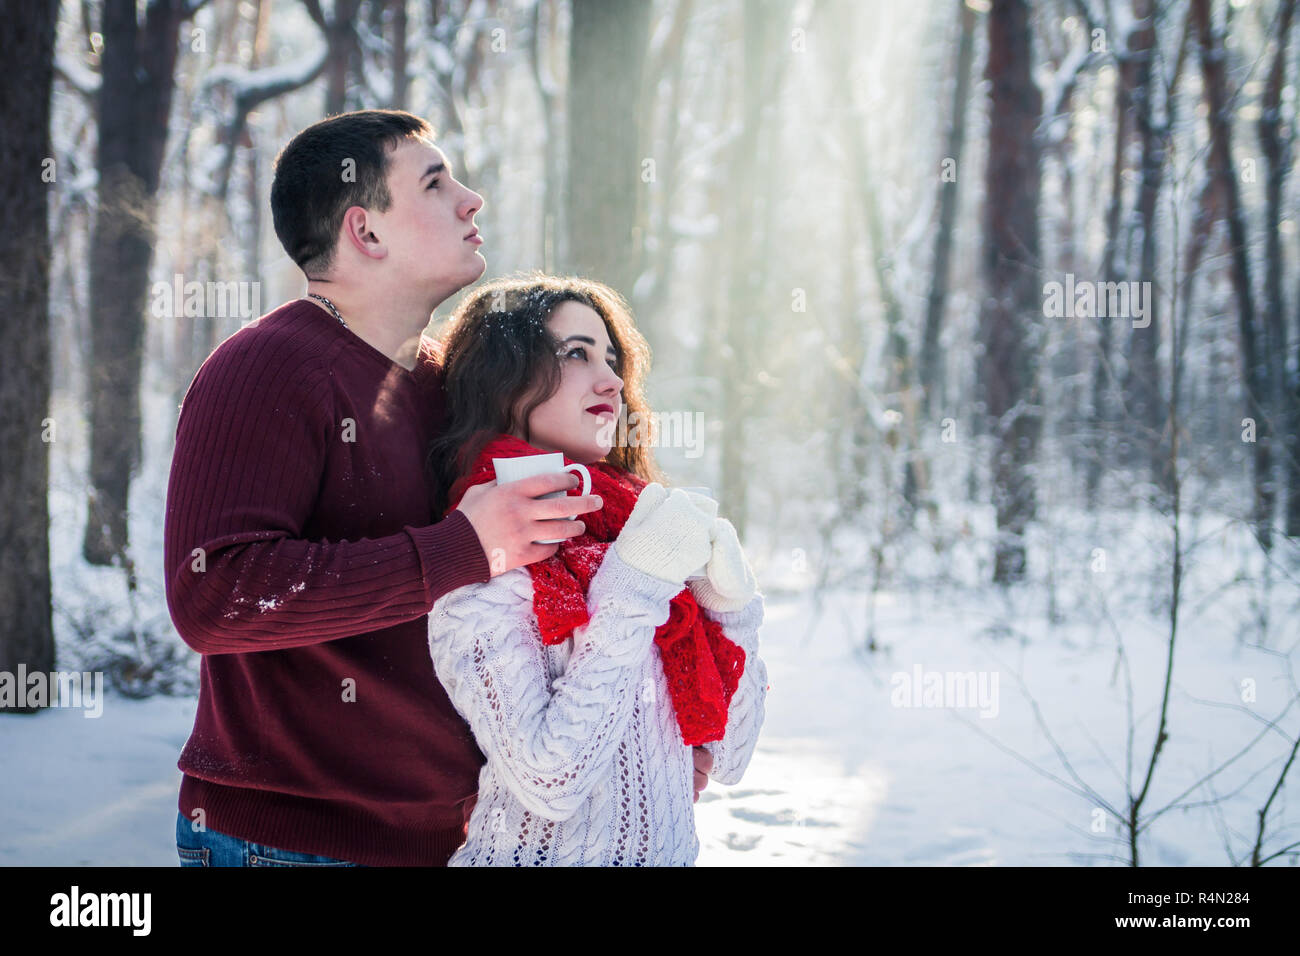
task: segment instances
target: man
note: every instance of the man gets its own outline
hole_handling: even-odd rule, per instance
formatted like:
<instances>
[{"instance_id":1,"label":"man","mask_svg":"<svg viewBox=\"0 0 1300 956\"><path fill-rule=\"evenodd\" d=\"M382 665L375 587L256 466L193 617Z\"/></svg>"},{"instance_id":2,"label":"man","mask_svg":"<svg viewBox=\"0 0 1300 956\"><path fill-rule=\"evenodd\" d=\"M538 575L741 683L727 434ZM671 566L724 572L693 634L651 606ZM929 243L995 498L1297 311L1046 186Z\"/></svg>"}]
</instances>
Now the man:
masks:
<instances>
[{"instance_id":1,"label":"man","mask_svg":"<svg viewBox=\"0 0 1300 956\"><path fill-rule=\"evenodd\" d=\"M602 507L598 496L537 497L578 484L569 473L476 487L445 520L434 522L424 453L444 414L435 346L423 333L435 308L485 271L474 219L483 199L454 179L426 121L400 110L338 114L300 132L278 156L270 198L277 236L308 279L307 296L281 306L228 338L204 361L182 403L167 499L164 555L169 612L184 641L203 656L195 728L181 755L177 846L183 865L443 865L462 841L484 758L437 680L427 648L427 615L436 599L456 588L553 555L559 545L533 543L580 535L586 527L577 517ZM697 798L712 758L697 747Z\"/></svg>"}]
</instances>

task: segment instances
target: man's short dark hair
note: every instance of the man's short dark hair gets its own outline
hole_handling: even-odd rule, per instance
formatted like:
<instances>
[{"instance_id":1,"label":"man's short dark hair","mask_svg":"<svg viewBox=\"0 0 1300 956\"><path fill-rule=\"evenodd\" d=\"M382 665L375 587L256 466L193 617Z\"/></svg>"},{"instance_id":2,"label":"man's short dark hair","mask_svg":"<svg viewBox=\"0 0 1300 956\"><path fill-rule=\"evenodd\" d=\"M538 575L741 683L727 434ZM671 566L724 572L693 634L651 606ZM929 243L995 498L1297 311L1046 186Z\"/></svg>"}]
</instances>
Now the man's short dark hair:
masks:
<instances>
[{"instance_id":1,"label":"man's short dark hair","mask_svg":"<svg viewBox=\"0 0 1300 956\"><path fill-rule=\"evenodd\" d=\"M393 201L386 182L392 151L406 137L433 141L435 129L422 118L402 110L361 110L335 115L301 130L277 155L271 191L271 206L275 231L287 253L310 278L321 274L333 265L337 237L345 211L353 205L382 212L387 210Z\"/></svg>"}]
</instances>

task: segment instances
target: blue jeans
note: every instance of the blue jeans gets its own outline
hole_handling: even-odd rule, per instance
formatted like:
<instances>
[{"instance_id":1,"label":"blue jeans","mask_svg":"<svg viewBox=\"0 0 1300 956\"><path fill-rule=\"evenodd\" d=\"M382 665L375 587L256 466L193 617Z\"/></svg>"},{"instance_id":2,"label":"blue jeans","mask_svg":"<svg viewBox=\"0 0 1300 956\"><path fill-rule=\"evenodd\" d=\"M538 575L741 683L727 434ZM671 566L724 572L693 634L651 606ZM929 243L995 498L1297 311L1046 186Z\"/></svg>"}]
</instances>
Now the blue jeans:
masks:
<instances>
[{"instance_id":1,"label":"blue jeans","mask_svg":"<svg viewBox=\"0 0 1300 956\"><path fill-rule=\"evenodd\" d=\"M176 827L176 844L181 867L242 867L246 866L273 867L301 866L306 867L360 867L364 865L339 859L271 847L222 833L209 828L195 832L189 819L178 811Z\"/></svg>"}]
</instances>

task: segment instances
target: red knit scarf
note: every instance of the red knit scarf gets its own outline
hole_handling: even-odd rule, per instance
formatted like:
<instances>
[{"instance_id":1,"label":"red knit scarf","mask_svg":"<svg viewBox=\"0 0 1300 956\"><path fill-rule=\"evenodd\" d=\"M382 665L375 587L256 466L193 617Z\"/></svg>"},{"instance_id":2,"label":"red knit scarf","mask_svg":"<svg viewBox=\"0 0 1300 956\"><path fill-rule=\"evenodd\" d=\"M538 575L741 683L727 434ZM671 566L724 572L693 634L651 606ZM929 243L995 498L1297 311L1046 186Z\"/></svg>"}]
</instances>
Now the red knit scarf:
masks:
<instances>
[{"instance_id":1,"label":"red knit scarf","mask_svg":"<svg viewBox=\"0 0 1300 956\"><path fill-rule=\"evenodd\" d=\"M729 704L744 668L745 651L726 637L720 625L703 615L689 586L671 599L668 619L654 634L683 741L691 746L723 738ZM569 638L575 628L588 623L587 590L611 543L616 539L646 482L631 472L602 462L588 465L593 492L603 499L603 509L580 516L586 532L561 543L554 556L529 565L534 587L534 609L543 643L553 646ZM451 487L449 511L455 508L468 487L495 479L492 459L546 453L513 436L499 435L486 445L468 474ZM566 456L565 465L575 463Z\"/></svg>"}]
</instances>

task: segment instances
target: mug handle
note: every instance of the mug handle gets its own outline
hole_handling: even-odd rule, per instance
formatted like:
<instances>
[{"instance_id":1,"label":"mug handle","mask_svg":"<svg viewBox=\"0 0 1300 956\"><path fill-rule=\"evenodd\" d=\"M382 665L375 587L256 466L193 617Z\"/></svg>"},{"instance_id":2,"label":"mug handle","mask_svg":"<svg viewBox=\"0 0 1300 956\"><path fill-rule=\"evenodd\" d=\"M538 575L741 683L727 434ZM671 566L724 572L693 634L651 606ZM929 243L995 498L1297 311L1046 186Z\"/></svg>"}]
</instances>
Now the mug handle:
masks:
<instances>
[{"instance_id":1,"label":"mug handle","mask_svg":"<svg viewBox=\"0 0 1300 956\"><path fill-rule=\"evenodd\" d=\"M582 479L582 494L585 496L590 494L591 486L591 481L590 474L586 466L580 463L574 463L562 469L566 472L577 470L580 474Z\"/></svg>"},{"instance_id":2,"label":"mug handle","mask_svg":"<svg viewBox=\"0 0 1300 956\"><path fill-rule=\"evenodd\" d=\"M575 463L564 467L563 471L568 472L576 469L580 472L583 483L583 495L589 494L591 485L590 480L590 474L586 466L580 463ZM538 544L559 544L568 539L553 539L534 542ZM566 496L568 492L560 491L543 497L555 497ZM566 520L576 520L573 517Z\"/></svg>"}]
</instances>

